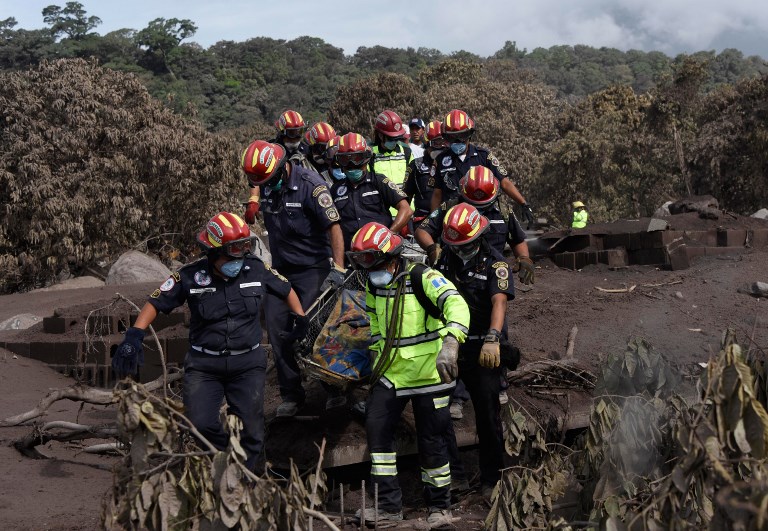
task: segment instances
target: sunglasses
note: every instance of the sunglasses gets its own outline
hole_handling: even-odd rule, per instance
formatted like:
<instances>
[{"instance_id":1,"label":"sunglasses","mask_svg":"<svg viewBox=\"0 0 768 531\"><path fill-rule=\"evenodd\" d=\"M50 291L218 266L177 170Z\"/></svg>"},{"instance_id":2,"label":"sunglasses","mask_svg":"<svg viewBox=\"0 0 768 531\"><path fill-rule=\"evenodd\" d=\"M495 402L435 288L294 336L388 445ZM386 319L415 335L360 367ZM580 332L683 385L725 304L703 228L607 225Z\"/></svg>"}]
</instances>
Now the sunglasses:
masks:
<instances>
[{"instance_id":1,"label":"sunglasses","mask_svg":"<svg viewBox=\"0 0 768 531\"><path fill-rule=\"evenodd\" d=\"M445 139L441 137L438 137L428 142L428 147L432 148L439 149L447 147L450 143Z\"/></svg>"},{"instance_id":2,"label":"sunglasses","mask_svg":"<svg viewBox=\"0 0 768 531\"><path fill-rule=\"evenodd\" d=\"M461 132L455 133L447 132L443 132L442 136L444 137L446 141L453 142L464 142L470 139L472 135L472 132L466 132Z\"/></svg>"}]
</instances>

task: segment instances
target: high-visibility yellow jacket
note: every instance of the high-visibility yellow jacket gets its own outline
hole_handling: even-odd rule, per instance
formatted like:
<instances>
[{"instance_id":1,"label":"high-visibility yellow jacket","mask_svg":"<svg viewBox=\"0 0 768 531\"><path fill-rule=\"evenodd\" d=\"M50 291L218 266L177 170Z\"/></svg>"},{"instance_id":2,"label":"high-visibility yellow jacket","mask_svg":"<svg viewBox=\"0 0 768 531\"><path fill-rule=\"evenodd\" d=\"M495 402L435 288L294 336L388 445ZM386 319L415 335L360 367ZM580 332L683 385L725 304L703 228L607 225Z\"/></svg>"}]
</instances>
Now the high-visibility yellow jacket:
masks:
<instances>
[{"instance_id":1,"label":"high-visibility yellow jacket","mask_svg":"<svg viewBox=\"0 0 768 531\"><path fill-rule=\"evenodd\" d=\"M398 145L393 151L385 153L380 153L379 146L375 145L372 148L373 155L370 165L371 172L379 173L385 175L391 181L397 184L402 190L408 166L413 160L413 155L409 147ZM397 209L391 207L390 211L394 217L397 213Z\"/></svg>"},{"instance_id":2,"label":"high-visibility yellow jacket","mask_svg":"<svg viewBox=\"0 0 768 531\"><path fill-rule=\"evenodd\" d=\"M574 211L573 215L572 228L585 228L587 224L588 214L586 210L582 209Z\"/></svg>"},{"instance_id":3,"label":"high-visibility yellow jacket","mask_svg":"<svg viewBox=\"0 0 768 531\"><path fill-rule=\"evenodd\" d=\"M411 285L411 270L415 264L406 262L407 275L402 279L380 289L368 283L366 297L366 310L369 316L372 344L370 348L376 353L375 366L382 353L387 337L388 326L392 319L395 294L399 282L405 281L404 297L400 333L390 353L392 362L381 378L383 384L395 388L397 396L431 393L455 387L455 382L442 384L436 368L436 357L442 346L442 339L450 333L461 343L465 340L469 325L470 317L468 306L453 284L438 271L427 268L421 277L425 295L442 311L442 320L434 318L427 313L418 300Z\"/></svg>"}]
</instances>

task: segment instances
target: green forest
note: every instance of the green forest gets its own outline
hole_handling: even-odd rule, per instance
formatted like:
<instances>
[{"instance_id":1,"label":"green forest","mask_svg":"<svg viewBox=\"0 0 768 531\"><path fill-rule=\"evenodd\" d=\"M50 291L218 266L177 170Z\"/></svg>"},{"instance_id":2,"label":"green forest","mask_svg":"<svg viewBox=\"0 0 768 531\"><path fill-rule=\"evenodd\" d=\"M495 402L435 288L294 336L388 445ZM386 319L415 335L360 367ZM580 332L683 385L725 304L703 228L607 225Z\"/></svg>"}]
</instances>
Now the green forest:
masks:
<instances>
[{"instance_id":1,"label":"green forest","mask_svg":"<svg viewBox=\"0 0 768 531\"><path fill-rule=\"evenodd\" d=\"M5 291L40 284L140 244L152 250L183 245L210 215L226 207L239 211L245 182L238 166L239 153L252 139L273 137L275 119L287 107L299 111L308 122L327 120L340 132L355 131L369 137L376 114L389 107L405 118L441 119L454 107L467 111L477 124L476 142L493 149L538 214L563 225L570 217L569 202L582 199L596 222L650 215L664 202L688 195L713 194L726 209L747 215L768 204L768 62L732 49L668 57L662 53L579 46L521 49L511 40L489 58L462 51L447 55L435 49L360 47L352 56L317 37L306 36L291 40L256 37L243 42L221 41L206 49L194 43L196 22L186 19L154 19L144 28L98 33L101 20L76 1L44 8L40 29L20 29L13 16L0 22L0 198L5 206L0 233L0 280Z\"/></svg>"}]
</instances>

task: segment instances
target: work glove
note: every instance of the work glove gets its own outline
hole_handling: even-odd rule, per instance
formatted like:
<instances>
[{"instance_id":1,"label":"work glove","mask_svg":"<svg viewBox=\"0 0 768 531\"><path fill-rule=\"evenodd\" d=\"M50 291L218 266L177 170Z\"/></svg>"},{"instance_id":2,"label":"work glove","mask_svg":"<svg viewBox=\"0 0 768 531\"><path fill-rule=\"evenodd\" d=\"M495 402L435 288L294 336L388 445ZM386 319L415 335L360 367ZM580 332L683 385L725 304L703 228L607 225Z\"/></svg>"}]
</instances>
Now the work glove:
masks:
<instances>
[{"instance_id":1,"label":"work glove","mask_svg":"<svg viewBox=\"0 0 768 531\"><path fill-rule=\"evenodd\" d=\"M244 220L249 224L254 224L259 215L260 205L258 196L251 196L248 203L246 205L246 209L244 215Z\"/></svg>"},{"instance_id":2,"label":"work glove","mask_svg":"<svg viewBox=\"0 0 768 531\"><path fill-rule=\"evenodd\" d=\"M346 269L340 267L334 262L331 270L321 286L320 292L322 293L331 288L337 289L343 285L345 279Z\"/></svg>"},{"instance_id":3,"label":"work glove","mask_svg":"<svg viewBox=\"0 0 768 531\"><path fill-rule=\"evenodd\" d=\"M143 341L146 331L132 326L126 332L123 342L117 348L111 360L112 368L118 379L122 379L129 375L133 376L138 372L138 368L144 364Z\"/></svg>"},{"instance_id":4,"label":"work glove","mask_svg":"<svg viewBox=\"0 0 768 531\"><path fill-rule=\"evenodd\" d=\"M527 256L521 256L516 258L516 264L513 270L518 273L518 277L521 283L528 285L534 284L535 280L535 268L531 258Z\"/></svg>"},{"instance_id":5,"label":"work glove","mask_svg":"<svg viewBox=\"0 0 768 531\"><path fill-rule=\"evenodd\" d=\"M491 369L499 367L500 363L500 335L498 331L491 329L485 337L484 343L481 349L478 362L480 366Z\"/></svg>"},{"instance_id":6,"label":"work glove","mask_svg":"<svg viewBox=\"0 0 768 531\"><path fill-rule=\"evenodd\" d=\"M426 248L427 254L428 263L432 268L436 264L440 256L441 252L441 247L437 243L433 243Z\"/></svg>"},{"instance_id":7,"label":"work glove","mask_svg":"<svg viewBox=\"0 0 768 531\"><path fill-rule=\"evenodd\" d=\"M309 327L309 318L305 315L300 315L292 314L294 318L293 326L290 331L283 331L279 333L280 337L295 346L298 346L306 337Z\"/></svg>"},{"instance_id":8,"label":"work glove","mask_svg":"<svg viewBox=\"0 0 768 531\"><path fill-rule=\"evenodd\" d=\"M528 203L522 204L522 215L523 219L527 222L527 229L529 230L533 228L535 222L533 212L531 207Z\"/></svg>"},{"instance_id":9,"label":"work glove","mask_svg":"<svg viewBox=\"0 0 768 531\"><path fill-rule=\"evenodd\" d=\"M459 344L457 340L454 336L449 334L444 337L441 350L440 350L436 359L436 365L438 373L443 383L449 383L455 380L458 374L458 367L457 363Z\"/></svg>"}]
</instances>

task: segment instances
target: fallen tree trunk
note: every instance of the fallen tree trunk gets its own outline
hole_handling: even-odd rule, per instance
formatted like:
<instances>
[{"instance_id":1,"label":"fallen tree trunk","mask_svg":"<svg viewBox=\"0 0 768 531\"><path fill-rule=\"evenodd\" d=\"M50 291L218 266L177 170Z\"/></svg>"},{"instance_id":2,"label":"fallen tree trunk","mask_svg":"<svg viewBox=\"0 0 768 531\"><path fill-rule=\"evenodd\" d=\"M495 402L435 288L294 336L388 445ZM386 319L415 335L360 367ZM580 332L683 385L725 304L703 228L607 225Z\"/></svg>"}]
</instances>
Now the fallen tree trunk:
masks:
<instances>
[{"instance_id":1,"label":"fallen tree trunk","mask_svg":"<svg viewBox=\"0 0 768 531\"><path fill-rule=\"evenodd\" d=\"M107 439L117 437L117 430L116 425L92 426L73 424L73 427L56 426L57 429L65 429L65 432L53 432L43 429L35 429L29 434L14 441L13 444L14 448L24 455L34 459L46 459L49 458L36 450L36 446L42 445L51 441L66 442L95 438L100 439Z\"/></svg>"}]
</instances>

